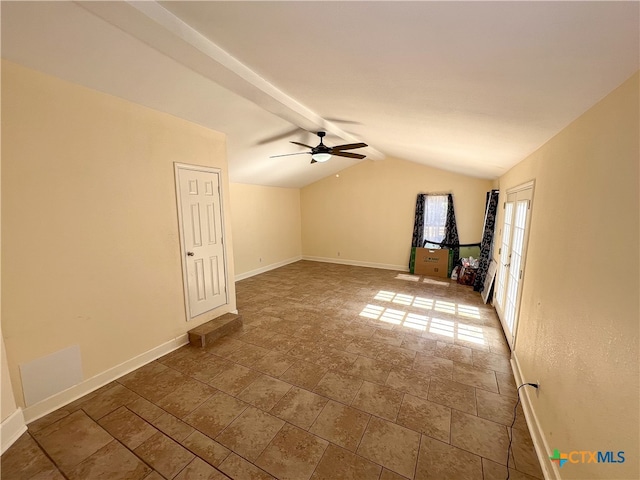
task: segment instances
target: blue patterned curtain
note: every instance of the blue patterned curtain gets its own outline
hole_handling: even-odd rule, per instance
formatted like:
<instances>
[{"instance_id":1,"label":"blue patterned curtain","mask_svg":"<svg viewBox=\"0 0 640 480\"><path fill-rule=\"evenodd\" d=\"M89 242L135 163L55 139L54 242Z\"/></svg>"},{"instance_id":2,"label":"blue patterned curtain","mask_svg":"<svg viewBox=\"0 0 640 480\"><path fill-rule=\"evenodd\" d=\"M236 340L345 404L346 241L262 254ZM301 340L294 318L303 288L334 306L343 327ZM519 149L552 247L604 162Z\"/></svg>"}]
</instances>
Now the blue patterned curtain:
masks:
<instances>
[{"instance_id":1,"label":"blue patterned curtain","mask_svg":"<svg viewBox=\"0 0 640 480\"><path fill-rule=\"evenodd\" d=\"M499 190L493 190L487 193L487 197L483 235L481 245L480 261L474 284L474 291L482 292L484 288L484 283L490 262L495 225L499 194Z\"/></svg>"},{"instance_id":2,"label":"blue patterned curtain","mask_svg":"<svg viewBox=\"0 0 640 480\"><path fill-rule=\"evenodd\" d=\"M457 265L459 258L459 247L460 245L457 228L452 194L447 194L448 202L447 215L445 229L445 236L443 242L444 244L453 250L453 266Z\"/></svg>"}]
</instances>

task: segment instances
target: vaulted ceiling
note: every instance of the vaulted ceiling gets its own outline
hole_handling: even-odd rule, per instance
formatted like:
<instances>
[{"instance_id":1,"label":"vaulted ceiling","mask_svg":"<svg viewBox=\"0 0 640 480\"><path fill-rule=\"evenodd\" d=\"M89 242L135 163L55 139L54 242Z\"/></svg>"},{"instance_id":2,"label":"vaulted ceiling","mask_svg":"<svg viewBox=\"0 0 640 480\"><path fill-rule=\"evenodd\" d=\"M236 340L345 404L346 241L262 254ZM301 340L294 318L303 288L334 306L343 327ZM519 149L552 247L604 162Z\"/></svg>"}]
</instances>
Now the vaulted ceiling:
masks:
<instances>
[{"instance_id":1,"label":"vaulted ceiling","mask_svg":"<svg viewBox=\"0 0 640 480\"><path fill-rule=\"evenodd\" d=\"M389 156L483 178L496 178L527 156L639 69L639 2L217 2L2 2L2 58L186 119L227 134L230 178L235 182L298 188L355 164L358 160L333 157L329 162L311 165L309 155L269 158L273 155L306 151L288 141L317 144L316 130L327 130L327 145L365 141L367 161L377 161Z\"/></svg>"}]
</instances>

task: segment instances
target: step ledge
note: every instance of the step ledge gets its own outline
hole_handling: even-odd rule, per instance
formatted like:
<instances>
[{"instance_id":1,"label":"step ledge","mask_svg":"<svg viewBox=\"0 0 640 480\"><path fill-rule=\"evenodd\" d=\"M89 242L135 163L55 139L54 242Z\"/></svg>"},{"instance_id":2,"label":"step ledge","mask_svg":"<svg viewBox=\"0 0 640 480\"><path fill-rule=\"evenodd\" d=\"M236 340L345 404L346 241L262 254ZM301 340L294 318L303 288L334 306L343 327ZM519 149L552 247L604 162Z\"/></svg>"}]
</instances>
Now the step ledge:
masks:
<instances>
[{"instance_id":1,"label":"step ledge","mask_svg":"<svg viewBox=\"0 0 640 480\"><path fill-rule=\"evenodd\" d=\"M189 344L202 348L214 342L220 338L242 328L242 316L237 314L228 313L211 320L193 329L188 332Z\"/></svg>"}]
</instances>

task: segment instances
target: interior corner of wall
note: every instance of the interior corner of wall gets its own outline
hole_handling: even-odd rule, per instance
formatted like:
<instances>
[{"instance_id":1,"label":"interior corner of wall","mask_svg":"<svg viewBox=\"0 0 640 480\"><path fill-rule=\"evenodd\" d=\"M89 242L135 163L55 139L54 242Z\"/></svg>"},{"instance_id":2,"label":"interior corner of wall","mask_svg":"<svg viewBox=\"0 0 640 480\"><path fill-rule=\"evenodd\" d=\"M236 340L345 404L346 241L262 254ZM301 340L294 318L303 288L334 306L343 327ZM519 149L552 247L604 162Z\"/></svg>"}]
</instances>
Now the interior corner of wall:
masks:
<instances>
[{"instance_id":1,"label":"interior corner of wall","mask_svg":"<svg viewBox=\"0 0 640 480\"><path fill-rule=\"evenodd\" d=\"M2 335L1 340L1 371L0 376L2 389L1 406L1 420L3 421L15 412L18 407L19 401L15 396L16 390L12 382L12 378L5 345L4 338Z\"/></svg>"},{"instance_id":2,"label":"interior corner of wall","mask_svg":"<svg viewBox=\"0 0 640 480\"><path fill-rule=\"evenodd\" d=\"M22 434L26 432L27 428L22 409L18 407L14 412L5 419L4 419L0 425L0 454L4 454L13 443L18 440Z\"/></svg>"}]
</instances>

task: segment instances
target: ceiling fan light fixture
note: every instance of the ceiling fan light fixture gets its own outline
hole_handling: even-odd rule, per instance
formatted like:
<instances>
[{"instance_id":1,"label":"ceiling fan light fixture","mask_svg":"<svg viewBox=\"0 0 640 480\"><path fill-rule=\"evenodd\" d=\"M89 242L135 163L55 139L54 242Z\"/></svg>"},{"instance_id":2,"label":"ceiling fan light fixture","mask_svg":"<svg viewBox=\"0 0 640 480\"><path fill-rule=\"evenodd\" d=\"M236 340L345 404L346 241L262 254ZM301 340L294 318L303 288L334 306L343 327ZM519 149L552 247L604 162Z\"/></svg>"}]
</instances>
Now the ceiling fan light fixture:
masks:
<instances>
[{"instance_id":1,"label":"ceiling fan light fixture","mask_svg":"<svg viewBox=\"0 0 640 480\"><path fill-rule=\"evenodd\" d=\"M325 153L319 152L321 153L316 153L312 154L312 159L316 161L317 162L324 162L328 161L331 157L331 153Z\"/></svg>"},{"instance_id":2,"label":"ceiling fan light fixture","mask_svg":"<svg viewBox=\"0 0 640 480\"><path fill-rule=\"evenodd\" d=\"M316 133L320 140L320 144L314 147L309 145L295 141L291 141L290 143L310 149L310 151L271 156L270 158L282 157L286 156L306 154L311 154L312 159L310 164L326 162L334 156L339 157L343 157L355 159L363 159L367 157L363 154L353 153L346 150L350 150L369 146L363 142L340 145L332 147L328 147L323 143L323 139L326 135L326 132L321 131Z\"/></svg>"}]
</instances>

